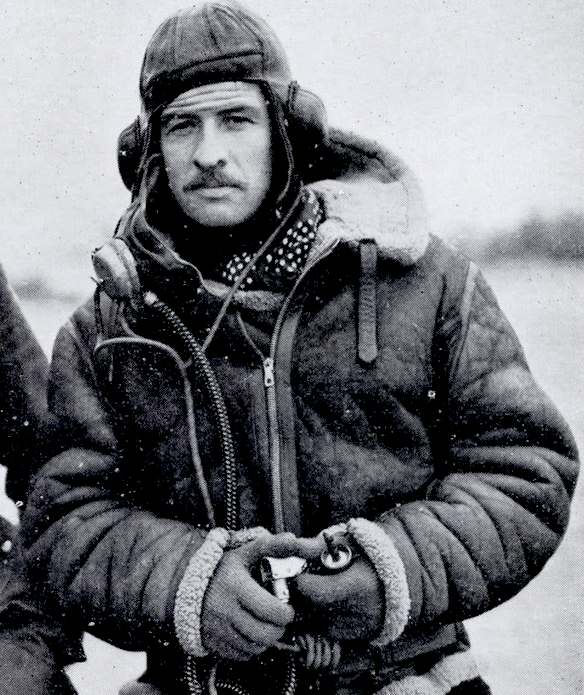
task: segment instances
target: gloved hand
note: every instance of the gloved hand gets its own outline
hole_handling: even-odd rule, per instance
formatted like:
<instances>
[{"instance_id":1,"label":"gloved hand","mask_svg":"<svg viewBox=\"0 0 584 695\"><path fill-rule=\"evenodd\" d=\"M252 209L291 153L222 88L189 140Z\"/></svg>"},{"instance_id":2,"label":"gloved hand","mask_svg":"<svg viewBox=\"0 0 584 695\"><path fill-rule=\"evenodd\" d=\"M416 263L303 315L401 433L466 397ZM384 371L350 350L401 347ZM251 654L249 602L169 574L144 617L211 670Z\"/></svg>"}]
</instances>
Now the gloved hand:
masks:
<instances>
[{"instance_id":1,"label":"gloved hand","mask_svg":"<svg viewBox=\"0 0 584 695\"><path fill-rule=\"evenodd\" d=\"M211 580L204 596L201 617L201 630L203 646L209 651L227 659L246 660L274 646L282 637L287 627L294 618L294 608L279 601L252 577L251 570L264 556L285 557L303 554L303 542L289 533L274 535L267 533L261 537L238 548L225 552Z\"/></svg>"},{"instance_id":2,"label":"gloved hand","mask_svg":"<svg viewBox=\"0 0 584 695\"><path fill-rule=\"evenodd\" d=\"M382 630L385 610L383 586L372 563L367 558L358 556L348 568L337 573L327 574L305 573L296 578L292 601L302 613L307 629L337 640L365 639L375 637ZM321 536L303 543L304 557L315 561L326 547Z\"/></svg>"},{"instance_id":3,"label":"gloved hand","mask_svg":"<svg viewBox=\"0 0 584 695\"><path fill-rule=\"evenodd\" d=\"M36 635L18 634L20 630L8 627L5 633L0 636L0 682L5 693L33 695L76 695L73 685L63 671L54 661L49 649L44 643L40 634ZM6 617L10 619L7 611Z\"/></svg>"}]
</instances>

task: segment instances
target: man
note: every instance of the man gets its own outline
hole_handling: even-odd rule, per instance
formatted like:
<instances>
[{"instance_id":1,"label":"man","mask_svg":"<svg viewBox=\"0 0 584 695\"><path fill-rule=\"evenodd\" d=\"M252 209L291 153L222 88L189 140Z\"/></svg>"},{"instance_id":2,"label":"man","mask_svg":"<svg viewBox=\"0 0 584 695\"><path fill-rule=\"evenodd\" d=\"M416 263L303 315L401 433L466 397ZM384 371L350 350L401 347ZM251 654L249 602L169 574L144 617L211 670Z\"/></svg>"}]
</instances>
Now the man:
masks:
<instances>
[{"instance_id":1,"label":"man","mask_svg":"<svg viewBox=\"0 0 584 695\"><path fill-rule=\"evenodd\" d=\"M517 339L478 270L428 233L416 182L396 158L371 141L326 128L322 103L292 81L283 48L264 22L235 2L204 2L173 15L159 27L148 45L141 74L142 115L120 138L120 172L134 195L111 243L94 254L99 286L94 301L79 309L57 339L52 370L52 410L76 431L66 448L39 475L25 521L30 555L38 559L36 579L48 587L56 609L118 647L148 651L148 673L124 692L288 692L462 695L490 692L477 672L461 622L514 596L543 567L564 534L577 468L575 447L567 426L531 377Z\"/></svg>"},{"instance_id":2,"label":"man","mask_svg":"<svg viewBox=\"0 0 584 695\"><path fill-rule=\"evenodd\" d=\"M40 462L39 457L47 450L51 428L47 412L46 393L47 361L18 307L0 267L0 380L2 399L0 410L0 462L8 468L7 490L21 506L25 496L29 478ZM83 655L72 650L63 631L56 622L44 615L29 593L25 569L14 530L8 521L0 517L0 680L2 692L12 695L65 695L74 692L62 669L63 665Z\"/></svg>"}]
</instances>

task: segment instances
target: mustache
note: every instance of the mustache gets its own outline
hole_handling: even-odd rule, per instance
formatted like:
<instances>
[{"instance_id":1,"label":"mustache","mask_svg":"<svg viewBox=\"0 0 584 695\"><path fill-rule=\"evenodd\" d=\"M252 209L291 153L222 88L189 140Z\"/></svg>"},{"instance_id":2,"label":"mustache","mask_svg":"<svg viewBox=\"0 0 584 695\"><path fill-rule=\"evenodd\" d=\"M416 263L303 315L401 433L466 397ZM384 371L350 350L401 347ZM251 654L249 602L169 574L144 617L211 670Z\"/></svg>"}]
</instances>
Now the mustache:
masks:
<instances>
[{"instance_id":1,"label":"mustache","mask_svg":"<svg viewBox=\"0 0 584 695\"><path fill-rule=\"evenodd\" d=\"M184 188L187 191L193 191L202 188L216 188L225 186L230 187L243 188L243 185L241 181L221 171L213 171L209 172L202 172L188 183Z\"/></svg>"}]
</instances>

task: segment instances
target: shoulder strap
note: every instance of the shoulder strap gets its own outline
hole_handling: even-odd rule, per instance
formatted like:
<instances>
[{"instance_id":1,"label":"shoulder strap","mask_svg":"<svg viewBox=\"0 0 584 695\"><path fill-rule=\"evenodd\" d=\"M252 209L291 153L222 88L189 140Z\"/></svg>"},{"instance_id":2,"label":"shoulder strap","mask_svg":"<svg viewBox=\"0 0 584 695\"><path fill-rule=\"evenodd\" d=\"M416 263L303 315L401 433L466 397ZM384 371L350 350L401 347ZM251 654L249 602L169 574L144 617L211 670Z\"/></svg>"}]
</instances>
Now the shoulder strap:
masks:
<instances>
[{"instance_id":1,"label":"shoulder strap","mask_svg":"<svg viewBox=\"0 0 584 695\"><path fill-rule=\"evenodd\" d=\"M461 324L460 337L455 353L451 361L450 374L456 373L461 357L470 322L470 318L472 303L476 282L480 271L477 265L470 260L469 263L465 283L460 302L460 320Z\"/></svg>"},{"instance_id":2,"label":"shoulder strap","mask_svg":"<svg viewBox=\"0 0 584 695\"><path fill-rule=\"evenodd\" d=\"M358 357L361 362L367 365L374 363L378 355L377 332L377 274L378 248L376 242L370 239L361 240L359 247L360 255L360 273L358 303L357 320Z\"/></svg>"}]
</instances>

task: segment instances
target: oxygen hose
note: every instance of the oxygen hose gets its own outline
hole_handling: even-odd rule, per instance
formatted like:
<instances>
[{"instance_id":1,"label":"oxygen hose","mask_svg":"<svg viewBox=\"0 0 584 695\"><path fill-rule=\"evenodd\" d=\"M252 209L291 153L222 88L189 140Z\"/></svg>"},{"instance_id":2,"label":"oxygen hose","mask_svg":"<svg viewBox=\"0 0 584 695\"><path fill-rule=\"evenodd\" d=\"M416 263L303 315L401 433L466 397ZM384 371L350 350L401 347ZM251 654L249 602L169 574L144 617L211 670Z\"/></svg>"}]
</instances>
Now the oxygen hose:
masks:
<instances>
[{"instance_id":1,"label":"oxygen hose","mask_svg":"<svg viewBox=\"0 0 584 695\"><path fill-rule=\"evenodd\" d=\"M172 308L162 301L150 290L144 293L144 304L160 316L178 339L191 358L195 371L201 378L204 389L209 398L211 409L217 425L225 483L225 529L236 530L238 521L237 468L234 443L226 406L221 390L209 361L202 348L188 328ZM213 668L209 686L210 695L216 695L221 691L235 695L249 695L240 685L226 680L215 680L217 667ZM185 676L190 695L203 695L203 687L199 678L195 659L189 656L186 661ZM287 655L286 670L282 695L294 695L297 683L296 665L294 655Z\"/></svg>"},{"instance_id":2,"label":"oxygen hose","mask_svg":"<svg viewBox=\"0 0 584 695\"><path fill-rule=\"evenodd\" d=\"M202 383L209 398L211 410L216 424L220 442L220 449L225 481L225 529L230 530L236 530L238 522L237 468L234 444L226 406L218 383L210 363L203 350L191 332L173 309L158 298L153 292L147 291L144 295L144 304L160 315L188 353L192 361L195 371L202 379Z\"/></svg>"}]
</instances>

